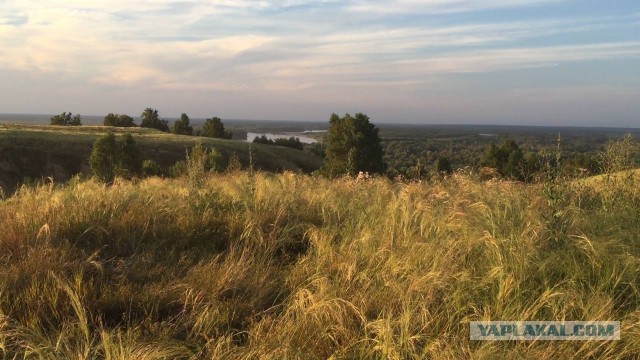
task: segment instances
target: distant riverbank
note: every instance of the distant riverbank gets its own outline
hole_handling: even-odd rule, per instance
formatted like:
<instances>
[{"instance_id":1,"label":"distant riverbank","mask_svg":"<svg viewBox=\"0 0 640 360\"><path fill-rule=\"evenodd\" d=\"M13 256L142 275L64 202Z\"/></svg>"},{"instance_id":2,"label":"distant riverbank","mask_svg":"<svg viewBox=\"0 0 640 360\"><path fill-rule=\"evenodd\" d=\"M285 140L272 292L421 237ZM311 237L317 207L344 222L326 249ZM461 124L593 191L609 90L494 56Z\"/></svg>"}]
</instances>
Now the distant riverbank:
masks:
<instances>
[{"instance_id":1,"label":"distant riverbank","mask_svg":"<svg viewBox=\"0 0 640 360\"><path fill-rule=\"evenodd\" d=\"M271 140L280 139L282 138L287 139L291 137L295 137L299 139L302 143L309 144L317 143L317 139L304 134L312 133L316 133L327 132L323 130L309 130L311 131L297 132L271 133L267 133L247 132L246 142L252 142L257 137L265 136Z\"/></svg>"}]
</instances>

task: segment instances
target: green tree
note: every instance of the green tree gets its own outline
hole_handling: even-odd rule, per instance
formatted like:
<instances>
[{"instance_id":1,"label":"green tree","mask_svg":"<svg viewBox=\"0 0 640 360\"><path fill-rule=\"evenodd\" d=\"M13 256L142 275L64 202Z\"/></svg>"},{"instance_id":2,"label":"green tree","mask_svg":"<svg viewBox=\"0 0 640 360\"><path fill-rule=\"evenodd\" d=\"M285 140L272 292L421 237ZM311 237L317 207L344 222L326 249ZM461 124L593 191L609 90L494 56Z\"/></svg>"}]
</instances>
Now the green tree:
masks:
<instances>
[{"instance_id":1,"label":"green tree","mask_svg":"<svg viewBox=\"0 0 640 360\"><path fill-rule=\"evenodd\" d=\"M89 163L92 171L99 180L110 184L115 178L119 165L119 150L114 133L110 132L107 134L100 137L94 142L92 152L89 159Z\"/></svg>"},{"instance_id":2,"label":"green tree","mask_svg":"<svg viewBox=\"0 0 640 360\"><path fill-rule=\"evenodd\" d=\"M293 137L293 136L287 139L285 138L278 138L274 140L274 145L287 147L299 150L303 150L304 146L302 142L300 141L298 137Z\"/></svg>"},{"instance_id":3,"label":"green tree","mask_svg":"<svg viewBox=\"0 0 640 360\"><path fill-rule=\"evenodd\" d=\"M383 152L378 128L370 122L367 115L359 113L354 116L347 114L341 118L337 114L332 114L330 120L330 126L328 131L323 172L330 177L346 174L353 176L359 172L380 173L384 171Z\"/></svg>"},{"instance_id":4,"label":"green tree","mask_svg":"<svg viewBox=\"0 0 640 360\"><path fill-rule=\"evenodd\" d=\"M141 170L142 163L139 148L132 135L128 133L126 133L119 143L119 171L118 175L129 175L138 174Z\"/></svg>"},{"instance_id":5,"label":"green tree","mask_svg":"<svg viewBox=\"0 0 640 360\"><path fill-rule=\"evenodd\" d=\"M146 108L143 112L141 116L141 123L140 127L152 128L160 130L164 132L169 132L169 128L167 120L159 120L158 109Z\"/></svg>"},{"instance_id":6,"label":"green tree","mask_svg":"<svg viewBox=\"0 0 640 360\"><path fill-rule=\"evenodd\" d=\"M189 136L193 135L193 128L190 124L190 118L184 113L182 113L181 117L179 120L175 121L171 130L172 134L189 135Z\"/></svg>"},{"instance_id":7,"label":"green tree","mask_svg":"<svg viewBox=\"0 0 640 360\"><path fill-rule=\"evenodd\" d=\"M141 168L141 163L139 150L137 145L131 134L126 134L120 141L116 141L116 135L112 132L109 133L96 139L94 143L91 155L89 159L90 166L95 176L101 181L108 183L112 183L116 176L131 176L140 172Z\"/></svg>"},{"instance_id":8,"label":"green tree","mask_svg":"<svg viewBox=\"0 0 640 360\"><path fill-rule=\"evenodd\" d=\"M133 118L127 115L121 114L116 114L110 113L104 117L103 126L126 127L132 127L136 126Z\"/></svg>"},{"instance_id":9,"label":"green tree","mask_svg":"<svg viewBox=\"0 0 640 360\"><path fill-rule=\"evenodd\" d=\"M522 167L523 163L524 155L522 151L518 148L511 151L507 157L507 161L503 169L503 174L507 177L513 179L520 180L524 180L523 171Z\"/></svg>"},{"instance_id":10,"label":"green tree","mask_svg":"<svg viewBox=\"0 0 640 360\"><path fill-rule=\"evenodd\" d=\"M502 161L500 152L498 146L492 142L485 151L484 155L480 162L480 165L486 167L497 169L501 168Z\"/></svg>"},{"instance_id":11,"label":"green tree","mask_svg":"<svg viewBox=\"0 0 640 360\"><path fill-rule=\"evenodd\" d=\"M506 139L500 147L494 144L492 144L487 148L483 157L480 162L480 165L484 167L488 167L496 169L501 176L512 179L521 180L525 179L523 172L524 155L518 144L513 139Z\"/></svg>"},{"instance_id":12,"label":"green tree","mask_svg":"<svg viewBox=\"0 0 640 360\"><path fill-rule=\"evenodd\" d=\"M287 147L299 150L304 150L304 144L300 141L298 137L282 138L277 138L273 140L268 138L264 134L260 137L255 137L252 143L258 143L267 145L271 145Z\"/></svg>"},{"instance_id":13,"label":"green tree","mask_svg":"<svg viewBox=\"0 0 640 360\"><path fill-rule=\"evenodd\" d=\"M217 138L230 139L232 138L232 133L224 129L224 125L219 117L213 117L206 120L201 133L202 136L207 137Z\"/></svg>"},{"instance_id":14,"label":"green tree","mask_svg":"<svg viewBox=\"0 0 640 360\"><path fill-rule=\"evenodd\" d=\"M434 165L434 168L437 174L439 174L450 175L453 171L451 165L449 161L446 157L439 157L436 161Z\"/></svg>"},{"instance_id":15,"label":"green tree","mask_svg":"<svg viewBox=\"0 0 640 360\"><path fill-rule=\"evenodd\" d=\"M82 126L81 120L81 116L77 113L74 117L71 112L67 113L68 112L63 112L62 114L51 117L50 122L51 125L70 126Z\"/></svg>"},{"instance_id":16,"label":"green tree","mask_svg":"<svg viewBox=\"0 0 640 360\"><path fill-rule=\"evenodd\" d=\"M266 135L263 134L263 135L259 137L257 136L254 138L253 143L257 143L261 144L272 145L274 144L273 140L269 139Z\"/></svg>"}]
</instances>

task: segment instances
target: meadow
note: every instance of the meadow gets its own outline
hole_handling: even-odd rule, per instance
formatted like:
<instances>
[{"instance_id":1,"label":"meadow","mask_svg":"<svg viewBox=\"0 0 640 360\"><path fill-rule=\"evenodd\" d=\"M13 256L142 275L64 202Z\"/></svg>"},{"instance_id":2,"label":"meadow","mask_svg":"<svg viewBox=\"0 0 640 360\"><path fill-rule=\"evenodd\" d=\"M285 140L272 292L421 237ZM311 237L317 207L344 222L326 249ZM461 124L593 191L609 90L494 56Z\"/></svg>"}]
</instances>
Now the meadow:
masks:
<instances>
[{"instance_id":1,"label":"meadow","mask_svg":"<svg viewBox=\"0 0 640 360\"><path fill-rule=\"evenodd\" d=\"M132 134L139 148L143 160L151 160L158 164L165 174L177 162L185 159L187 151L199 142L209 148L214 147L227 161L234 156L246 167L251 162L256 169L268 171L282 171L311 172L322 166L322 159L318 156L284 147L269 146L238 141L171 134L148 128L121 128L98 126L65 127L44 125L32 125L0 124L0 188L6 193L12 193L16 187L23 183L32 183L51 177L57 182L67 181L77 174L91 176L88 160L95 138L112 131L118 136L128 133Z\"/></svg>"},{"instance_id":2,"label":"meadow","mask_svg":"<svg viewBox=\"0 0 640 360\"><path fill-rule=\"evenodd\" d=\"M480 180L460 174L427 182L393 182L383 178L360 181L348 178L333 180L302 174L235 171L172 179L118 180L113 186L75 179L66 184L45 183L34 187L25 186L0 202L0 358L75 359L427 359L615 358L634 359L640 352L640 196L637 176L607 177L587 183L552 178L537 184ZM476 320L618 320L622 323L621 341L539 341L499 342L469 341L469 322Z\"/></svg>"}]
</instances>

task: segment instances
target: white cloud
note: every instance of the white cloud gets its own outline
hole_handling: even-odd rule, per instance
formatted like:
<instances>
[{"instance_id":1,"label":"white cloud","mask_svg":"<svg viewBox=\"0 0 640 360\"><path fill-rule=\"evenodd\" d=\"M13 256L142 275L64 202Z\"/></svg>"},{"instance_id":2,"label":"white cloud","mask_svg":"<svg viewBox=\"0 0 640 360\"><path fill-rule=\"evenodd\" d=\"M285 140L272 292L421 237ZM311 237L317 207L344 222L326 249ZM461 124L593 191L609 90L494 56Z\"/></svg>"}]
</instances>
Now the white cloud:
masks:
<instances>
[{"instance_id":1,"label":"white cloud","mask_svg":"<svg viewBox=\"0 0 640 360\"><path fill-rule=\"evenodd\" d=\"M341 2L285 1L234 1L192 2L101 0L89 2L67 0L55 2L37 1L29 2L9 1L4 5L17 13L28 15L29 22L21 27L6 27L0 35L0 45L13 50L0 55L0 64L6 67L35 71L49 71L83 73L92 80L100 82L122 82L126 86L155 78L157 84L196 81L207 82L206 74L217 74L211 84L232 83L268 78L298 78L310 85L322 76L328 81L344 81L347 76L359 82L370 76L372 82L380 82L380 73L394 82L392 71L397 71L400 77L416 67L428 66L431 72L466 72L539 65L549 61L577 61L590 47L575 47L575 56L563 53L559 59L549 55L549 49L511 50L503 48L525 38L580 30L585 21L569 20L463 24L444 26L393 26L382 23L358 27L344 28L317 26L306 17L277 15L262 12L293 7L321 7L326 4L340 6ZM411 12L418 8L448 11L493 7L533 5L547 0L474 1L468 0L432 0L424 1L396 0L388 1L366 2L371 10L388 8L395 12ZM365 2L345 2L347 9L364 11ZM609 51L608 56L634 55L634 51L624 53ZM476 47L489 47L477 53L463 49ZM336 16L335 11L328 9L324 16ZM595 59L591 51L583 59ZM604 26L616 23L611 18ZM226 71L211 71L224 67Z\"/></svg>"},{"instance_id":2,"label":"white cloud","mask_svg":"<svg viewBox=\"0 0 640 360\"><path fill-rule=\"evenodd\" d=\"M438 14L468 12L486 9L497 8L520 7L525 6L538 5L542 3L563 1L561 0L404 0L382 1L373 1L362 0L355 1L347 8L353 11L365 13L425 13Z\"/></svg>"},{"instance_id":3,"label":"white cloud","mask_svg":"<svg viewBox=\"0 0 640 360\"><path fill-rule=\"evenodd\" d=\"M239 94L269 92L269 96L281 95L288 99L321 94L336 101L354 88L366 86L379 90L425 88L444 75L477 73L554 66L577 62L640 58L640 43L628 38L606 37L607 32L637 26L637 15L574 17L535 17L496 22L476 18L472 21L451 21L479 10L540 6L564 0L452 0L330 1L290 0L269 1L235 0L202 1L128 0L94 0L29 1L9 0L0 3L0 47L12 50L0 52L0 67L36 75L40 73L68 75L93 87L117 87L147 91L208 92L220 89ZM423 20L404 23L404 19L417 14L428 17ZM595 28L602 33L597 42L589 40Z\"/></svg>"}]
</instances>

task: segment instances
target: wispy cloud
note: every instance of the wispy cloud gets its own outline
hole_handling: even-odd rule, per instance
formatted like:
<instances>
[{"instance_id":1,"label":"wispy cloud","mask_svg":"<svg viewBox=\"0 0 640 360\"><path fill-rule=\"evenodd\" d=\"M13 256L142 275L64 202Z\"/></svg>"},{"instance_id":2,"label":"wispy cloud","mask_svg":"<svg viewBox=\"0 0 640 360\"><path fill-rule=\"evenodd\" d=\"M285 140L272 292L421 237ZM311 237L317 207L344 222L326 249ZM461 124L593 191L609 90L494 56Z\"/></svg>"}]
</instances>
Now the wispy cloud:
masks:
<instances>
[{"instance_id":1,"label":"wispy cloud","mask_svg":"<svg viewBox=\"0 0 640 360\"><path fill-rule=\"evenodd\" d=\"M21 26L27 23L28 21L28 17L26 14L16 13L12 13L14 14L9 14L1 16L0 17L0 26L4 25L15 26Z\"/></svg>"},{"instance_id":2,"label":"wispy cloud","mask_svg":"<svg viewBox=\"0 0 640 360\"><path fill-rule=\"evenodd\" d=\"M508 8L539 5L543 3L558 2L562 0L404 0L382 1L354 1L346 8L354 11L366 13L385 13L389 14L408 13L410 14L419 13L444 14L477 11L486 9Z\"/></svg>"},{"instance_id":3,"label":"wispy cloud","mask_svg":"<svg viewBox=\"0 0 640 360\"><path fill-rule=\"evenodd\" d=\"M551 67L583 62L640 59L640 43L630 35L638 30L638 12L573 15L569 12L540 16L524 16L509 20L476 15L494 11L536 10L575 3L569 0L443 0L337 1L283 0L154 1L100 0L85 2L66 0L52 2L8 0L0 4L0 47L12 50L0 52L0 67L28 73L54 73L72 76L96 87L104 86L143 90L208 91L222 88L235 93L268 91L273 94L338 94L350 91L355 87L423 89L444 76Z\"/></svg>"}]
</instances>

